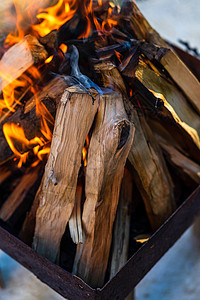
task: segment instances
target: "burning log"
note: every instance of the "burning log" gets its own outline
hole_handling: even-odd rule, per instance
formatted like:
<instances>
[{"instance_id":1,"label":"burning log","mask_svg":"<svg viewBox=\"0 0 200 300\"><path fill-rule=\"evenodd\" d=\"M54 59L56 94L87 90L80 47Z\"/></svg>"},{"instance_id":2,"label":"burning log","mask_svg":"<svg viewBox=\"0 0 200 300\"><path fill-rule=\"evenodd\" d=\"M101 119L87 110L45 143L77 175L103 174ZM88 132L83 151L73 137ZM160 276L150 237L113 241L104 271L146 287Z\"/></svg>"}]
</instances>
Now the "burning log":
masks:
<instances>
[{"instance_id":1,"label":"burning log","mask_svg":"<svg viewBox=\"0 0 200 300\"><path fill-rule=\"evenodd\" d=\"M132 188L135 183L140 194L138 198L143 200L152 230L157 229L170 215L176 207L174 196L173 170L179 173L184 183L187 179L190 187L199 182L200 121L199 116L200 109L199 102L200 86L198 82L172 51L170 47L150 25L142 15L135 4L130 2L123 5L121 11L106 1L100 6L87 1L81 7L79 1L70 7L71 3L61 1L55 2L55 6L48 8L40 15L40 23L32 26L31 33L37 33L40 42L34 37L29 35L6 52L0 62L0 72L4 74L5 64L9 66L9 77L1 76L0 88L5 90L9 83L20 76L34 64L39 64L48 56L46 49L51 55L45 68L44 83L53 72L59 76L45 86L26 103L27 95L22 97L23 105L16 110L10 105L9 110L0 120L0 164L11 158L13 151L20 160L19 167L28 152L39 155L41 148L46 151L51 141L55 112L57 112L50 154L41 183L31 208L26 218L19 236L36 250L53 262L59 262L60 249L68 256L65 246L60 246L62 237L71 243L74 256L77 247L73 271L94 288L100 287L104 284L105 273L109 274L108 259L111 258L111 278L127 260L130 218L129 204L134 200ZM20 173L20 178L14 179L13 191L1 207L0 216L7 224L21 206L24 196L37 180L40 167L36 167L30 170L24 165L25 174ZM81 165L81 154L87 137L89 136L87 164ZM11 173L2 165L0 171L0 183L7 181ZM35 88L35 82L26 80L29 89ZM20 129L17 136L13 129ZM16 59L16 53L24 59ZM3 115L6 109L0 107ZM68 237L68 227L72 238ZM19 85L17 91L24 89ZM93 94L94 88L99 95ZM64 261L63 256L60 265Z\"/></svg>"},{"instance_id":2,"label":"burning log","mask_svg":"<svg viewBox=\"0 0 200 300\"><path fill-rule=\"evenodd\" d=\"M1 147L0 156L0 164L2 164L11 157L14 156L7 141L3 130L4 124L13 124L22 129L23 129L25 136L29 141L36 137L42 137L41 128L41 121L42 115L38 119L36 104L43 105L48 109L49 114L53 117L55 116L56 109L60 99L67 85L62 76L54 79L48 84L44 87L42 91L35 96L34 96L26 103L24 107L20 107L9 117L5 121L0 124L0 143ZM14 147L22 154L33 148L37 145L37 142L32 144L28 143L28 146L23 147L19 145L17 139L14 139ZM49 120L47 115L43 117L45 118L50 128L52 129L52 120Z\"/></svg>"},{"instance_id":3,"label":"burning log","mask_svg":"<svg viewBox=\"0 0 200 300\"><path fill-rule=\"evenodd\" d=\"M47 58L48 54L44 47L39 43L35 36L27 35L20 42L13 46L5 53L0 61L0 92L10 83L17 78L33 65L43 61Z\"/></svg>"},{"instance_id":4,"label":"burning log","mask_svg":"<svg viewBox=\"0 0 200 300\"><path fill-rule=\"evenodd\" d=\"M118 203L121 182L124 170L124 166L133 140L134 132L134 127L129 121L126 114L123 103L122 98L120 94L112 93L103 97L100 104L100 108L98 112L95 127L91 139L88 151L88 162L86 172L86 182L85 186L86 196L86 200L84 204L82 220L86 236L84 243L78 245L74 266L74 273L83 279L93 287L102 286L104 279L107 266L112 236L112 229Z\"/></svg>"},{"instance_id":5,"label":"burning log","mask_svg":"<svg viewBox=\"0 0 200 300\"><path fill-rule=\"evenodd\" d=\"M46 167L41 187L36 197L39 199L39 205L36 217L36 225L33 245L34 249L52 261L58 260L59 254L60 242L65 230L66 225L70 218L74 207L76 196L76 189L78 174L81 164L81 156L84 143L94 120L98 107L98 101L92 102L91 96L74 86L66 91L62 97L58 108L50 154Z\"/></svg>"}]
</instances>

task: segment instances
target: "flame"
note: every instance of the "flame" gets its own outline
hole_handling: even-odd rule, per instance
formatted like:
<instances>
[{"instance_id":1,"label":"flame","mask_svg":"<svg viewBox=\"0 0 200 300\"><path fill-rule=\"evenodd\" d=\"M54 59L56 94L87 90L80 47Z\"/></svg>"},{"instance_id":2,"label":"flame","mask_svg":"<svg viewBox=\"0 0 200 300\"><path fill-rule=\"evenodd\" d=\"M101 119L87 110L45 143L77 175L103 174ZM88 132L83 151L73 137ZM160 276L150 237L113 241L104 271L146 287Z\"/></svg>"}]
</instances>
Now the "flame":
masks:
<instances>
[{"instance_id":1,"label":"flame","mask_svg":"<svg viewBox=\"0 0 200 300\"><path fill-rule=\"evenodd\" d=\"M109 7L107 12L107 16L103 21L102 23L99 22L94 14L93 13L93 18L94 24L99 35L103 37L102 35L109 35L112 28L117 25L117 21L115 20L115 16L113 14L113 10L115 7L114 3L110 2L109 3L110 7ZM102 5L102 1L100 0L100 1L98 0L99 5Z\"/></svg>"},{"instance_id":2,"label":"flame","mask_svg":"<svg viewBox=\"0 0 200 300\"><path fill-rule=\"evenodd\" d=\"M122 59L120 58L122 58L122 54L119 52L115 50L113 51L115 52L117 59L118 57L119 62L122 63Z\"/></svg>"},{"instance_id":3,"label":"flame","mask_svg":"<svg viewBox=\"0 0 200 300\"><path fill-rule=\"evenodd\" d=\"M11 149L15 155L19 158L18 167L20 168L22 165L22 163L25 163L28 156L28 155L30 148L33 148L38 145L42 146L44 144L43 143L40 138L36 137L33 139L29 140L25 137L24 130L20 127L17 125L13 123L5 123L3 126L3 131L6 139ZM21 150L17 150L17 147L15 144L18 145L18 148L21 148Z\"/></svg>"},{"instance_id":4,"label":"flame","mask_svg":"<svg viewBox=\"0 0 200 300\"><path fill-rule=\"evenodd\" d=\"M32 29L36 32L42 37L48 34L53 30L58 29L65 23L71 19L72 19L76 12L78 11L86 21L86 28L78 38L80 39L89 37L94 22L94 24L99 35L103 34L108 35L110 30L117 25L117 21L115 19L113 15L113 10L115 6L111 1L109 4L110 6L107 13L107 18L101 23L98 21L94 14L93 4L93 0L85 0L82 2L79 0L59 0L55 5L39 11L39 14L37 14L37 18L42 22L36 25L32 25ZM102 0L98 0L98 3L101 7L102 3Z\"/></svg>"},{"instance_id":5,"label":"flame","mask_svg":"<svg viewBox=\"0 0 200 300\"><path fill-rule=\"evenodd\" d=\"M74 0L59 0L56 5L53 6L40 11L40 12L37 16L37 18L43 20L40 24L32 26L33 30L34 30L42 37L46 35L52 31L53 30L58 29L65 23L71 19L74 15L77 9L77 5L78 1Z\"/></svg>"},{"instance_id":6,"label":"flame","mask_svg":"<svg viewBox=\"0 0 200 300\"><path fill-rule=\"evenodd\" d=\"M53 55L52 55L46 59L45 62L47 64L51 62L53 58Z\"/></svg>"},{"instance_id":7,"label":"flame","mask_svg":"<svg viewBox=\"0 0 200 300\"><path fill-rule=\"evenodd\" d=\"M61 49L63 53L66 53L68 48L67 45L63 44L61 44L59 48Z\"/></svg>"},{"instance_id":8,"label":"flame","mask_svg":"<svg viewBox=\"0 0 200 300\"><path fill-rule=\"evenodd\" d=\"M20 168L24 162L25 163L31 150L40 160L49 153L50 149L49 145L52 138L52 133L50 128L54 123L54 118L37 96L38 88L36 81L40 81L41 77L40 73L36 67L31 67L28 71L19 78L14 80L6 74L0 74L0 77L7 77L6 80L11 83L6 86L2 92L3 97L0 101L0 114L6 113L4 111L14 112L17 104L19 104L26 90L30 90L35 95L36 111L37 116L41 121L41 130L40 128L41 137L36 136L34 139L28 140L25 135L23 128L14 124L4 124L3 129L6 139L11 149L19 160L18 165ZM93 0L83 0L83 4L80 0L58 0L56 4L45 9L40 9L37 15L37 17L40 22L39 24L31 26L33 33L42 37L53 31L51 30L59 29L63 24L72 19L76 12L87 22L81 35L77 38L87 38L91 33L95 27L99 35L108 35L113 27L117 25L114 13L115 4L109 3L110 7L105 15L103 20L99 20L95 15L95 5L93 5ZM14 0L15 9L17 14L16 27L15 33L11 33L6 37L5 46L9 46L18 42L24 37L23 20L22 8L17 5L18 0ZM89 144L89 137L87 137L82 153L83 160L85 167L87 164L87 152ZM67 47L65 44L61 44L59 48L65 53L67 52ZM46 59L45 64L50 63L53 58L53 55ZM26 14L29 12L26 1L22 0L26 6ZM98 0L99 7L102 5L102 0ZM116 52L117 57L120 61L120 55Z\"/></svg>"},{"instance_id":9,"label":"flame","mask_svg":"<svg viewBox=\"0 0 200 300\"><path fill-rule=\"evenodd\" d=\"M44 156L48 154L50 150L50 146L46 146L52 138L52 133L49 127L49 124L54 125L54 119L53 117L46 107L40 100L37 95L38 88L36 83L34 84L35 80L41 80L41 75L36 67L31 67L28 71L28 75L24 74L22 80L15 80L3 90L4 99L0 102L1 106L1 109L6 107L12 111L14 110L12 104L18 100L14 97L15 89L22 86L28 86L32 93L34 94L36 106L36 112L37 116L41 121L41 126L40 130L43 137L36 137L30 140L26 138L23 128L13 123L5 123L3 126L3 131L6 139L11 149L18 159L19 159L18 166L20 168L24 162L25 163L31 150L33 150L33 153L37 156L39 160L42 160ZM8 91L8 95L4 93ZM10 99L12 95L12 99Z\"/></svg>"},{"instance_id":10,"label":"flame","mask_svg":"<svg viewBox=\"0 0 200 300\"><path fill-rule=\"evenodd\" d=\"M89 146L89 137L88 135L85 142L85 146L83 147L82 154L82 158L84 165L85 168L87 165L87 153L88 151L87 150Z\"/></svg>"},{"instance_id":11,"label":"flame","mask_svg":"<svg viewBox=\"0 0 200 300\"><path fill-rule=\"evenodd\" d=\"M0 115L4 114L5 110L6 109L12 112L16 111L15 110L15 107L18 103L20 106L20 99L23 98L24 94L19 88L24 88L27 92L30 88L35 95L35 91L33 87L34 83L34 80L41 80L41 76L39 72L36 67L33 66L27 70L27 74L24 73L20 78L16 79L14 79L6 73L0 73L0 77L4 79L6 80L4 81L10 82L2 91L3 98L1 99L0 97Z\"/></svg>"}]
</instances>

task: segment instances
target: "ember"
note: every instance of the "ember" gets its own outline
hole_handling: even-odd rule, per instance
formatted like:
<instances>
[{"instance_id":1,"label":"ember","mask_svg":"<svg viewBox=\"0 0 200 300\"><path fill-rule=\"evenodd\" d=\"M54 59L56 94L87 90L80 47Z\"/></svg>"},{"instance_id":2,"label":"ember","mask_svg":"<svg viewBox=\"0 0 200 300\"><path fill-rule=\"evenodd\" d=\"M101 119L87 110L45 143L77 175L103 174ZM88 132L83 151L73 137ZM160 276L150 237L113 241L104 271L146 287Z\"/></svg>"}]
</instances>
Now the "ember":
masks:
<instances>
[{"instance_id":1,"label":"ember","mask_svg":"<svg viewBox=\"0 0 200 300\"><path fill-rule=\"evenodd\" d=\"M128 258L128 250L132 253L146 240L137 238L139 236L148 236L162 224L172 213L178 204L180 198L190 193L200 182L200 126L199 83L170 47L153 29L140 12L134 2L126 2L120 7L109 1L75 0L61 0L53 2L51 6L39 9L33 17L31 5L26 7L28 14L26 22L16 3L17 25L15 32L9 34L2 47L4 54L0 62L0 87L2 96L0 102L0 163L2 167L0 175L0 187L9 185L9 195L5 195L0 206L0 218L6 223L13 219L17 225L17 235L41 254L50 260L79 276L94 288L102 286L107 278L112 277L124 265ZM8 183L10 176L9 167L14 173L12 184ZM129 236L130 226L135 235ZM29 189L35 189L30 197ZM23 205L23 213L18 212ZM72 253L67 245L72 245Z\"/></svg>"}]
</instances>

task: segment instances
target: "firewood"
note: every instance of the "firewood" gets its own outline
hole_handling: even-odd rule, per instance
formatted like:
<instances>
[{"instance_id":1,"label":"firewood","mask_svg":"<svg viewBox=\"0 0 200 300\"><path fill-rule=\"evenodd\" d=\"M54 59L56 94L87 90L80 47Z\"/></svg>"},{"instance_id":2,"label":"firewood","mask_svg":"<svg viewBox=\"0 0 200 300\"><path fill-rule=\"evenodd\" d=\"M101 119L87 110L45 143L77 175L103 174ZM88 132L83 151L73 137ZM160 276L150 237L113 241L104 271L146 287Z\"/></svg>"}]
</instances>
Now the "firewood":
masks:
<instances>
[{"instance_id":1,"label":"firewood","mask_svg":"<svg viewBox=\"0 0 200 300\"><path fill-rule=\"evenodd\" d=\"M119 92L123 94L121 95L126 95L126 88L122 77L120 73L114 64L110 61L105 61L100 63L99 63L94 66L96 72L100 74L101 74L103 85L104 87L111 88L114 90Z\"/></svg>"},{"instance_id":2,"label":"firewood","mask_svg":"<svg viewBox=\"0 0 200 300\"><path fill-rule=\"evenodd\" d=\"M120 191L119 202L117 210L116 217L114 225L114 229L112 245L112 254L110 272L110 280L114 276L127 261L128 259L129 238L130 228L130 205L132 201L132 193L133 195L132 186L132 181L133 179L129 171L125 168Z\"/></svg>"},{"instance_id":3,"label":"firewood","mask_svg":"<svg viewBox=\"0 0 200 300\"><path fill-rule=\"evenodd\" d=\"M87 136L91 127L98 108L98 101L95 101L93 106L91 96L75 86L65 91L61 99L57 112L53 136L50 154L45 170L40 190L35 197L39 199L39 205L36 216L36 225L33 246L34 249L52 261L58 260L60 243L62 237L74 207L78 174L81 164L81 160L82 150Z\"/></svg>"},{"instance_id":4,"label":"firewood","mask_svg":"<svg viewBox=\"0 0 200 300\"><path fill-rule=\"evenodd\" d=\"M133 167L133 171L135 175L135 181L143 199L149 220L152 228L156 229L168 218L175 208L173 193L173 184L159 147L150 129L142 116L139 118L136 110L132 104L128 101L125 101L126 106L125 107L130 119L135 125L135 136L128 158Z\"/></svg>"},{"instance_id":5,"label":"firewood","mask_svg":"<svg viewBox=\"0 0 200 300\"><path fill-rule=\"evenodd\" d=\"M186 95L196 110L200 115L200 103L199 99L200 91L200 86L199 82L193 74L179 58L177 54L173 50L168 43L165 42L156 30L155 31L142 14L137 6L134 2L127 2L122 6L121 15L121 20L122 24L124 21L129 22L129 26L136 37L140 40L145 40L148 42L168 49L167 53L161 58L160 62L170 75L176 83Z\"/></svg>"},{"instance_id":6,"label":"firewood","mask_svg":"<svg viewBox=\"0 0 200 300\"><path fill-rule=\"evenodd\" d=\"M0 210L0 218L4 221L8 221L9 219L20 205L22 203L28 192L35 184L38 179L41 168L40 164L34 168L32 168L28 169L23 177L12 193L10 195L6 201L5 201Z\"/></svg>"},{"instance_id":7,"label":"firewood","mask_svg":"<svg viewBox=\"0 0 200 300\"><path fill-rule=\"evenodd\" d=\"M200 114L200 103L199 99L200 91L200 83L192 73L173 51L169 50L162 58L160 62L163 66L168 72L172 78L185 94L190 102L194 107L199 114Z\"/></svg>"},{"instance_id":8,"label":"firewood","mask_svg":"<svg viewBox=\"0 0 200 300\"><path fill-rule=\"evenodd\" d=\"M170 48L169 44L166 43L158 33L156 30L154 30L147 20L145 18L137 6L135 2L128 1L123 4L121 9L120 16L119 27L124 26L124 23L127 23L127 28L140 40L145 40L148 42L158 45L162 47Z\"/></svg>"},{"instance_id":9,"label":"firewood","mask_svg":"<svg viewBox=\"0 0 200 300\"><path fill-rule=\"evenodd\" d=\"M42 46L34 36L26 35L20 42L13 46L5 53L0 61L0 92L10 83L14 80L18 78L24 72L33 65L43 61L47 58L48 54L44 47Z\"/></svg>"},{"instance_id":10,"label":"firewood","mask_svg":"<svg viewBox=\"0 0 200 300\"><path fill-rule=\"evenodd\" d=\"M4 163L7 159L11 157L13 154L5 138L3 131L3 125L6 123L12 123L16 124L22 128L23 128L26 138L30 140L37 136L41 138L42 134L40 130L41 128L41 121L38 117L36 113L36 96L39 101L45 105L53 117L55 116L56 109L60 99L67 85L62 76L54 79L48 84L44 87L42 91L28 101L23 108L19 107L14 113L0 124L0 165ZM28 149L21 149L21 154ZM48 124L51 129L52 129L52 124Z\"/></svg>"},{"instance_id":11,"label":"firewood","mask_svg":"<svg viewBox=\"0 0 200 300\"><path fill-rule=\"evenodd\" d=\"M166 127L167 127L171 134L183 150L193 159L198 162L200 162L200 139L199 135L200 131L200 118L194 109L177 87L172 83L170 79L166 78L163 74L157 73L151 70L145 62L140 60L140 62L137 68L135 75L138 80L159 100L160 98L163 102L163 106L159 108L155 109L155 113L161 123Z\"/></svg>"},{"instance_id":12,"label":"firewood","mask_svg":"<svg viewBox=\"0 0 200 300\"><path fill-rule=\"evenodd\" d=\"M69 223L69 228L70 232L73 242L77 244L79 243L83 243L84 239L84 235L82 226L81 213L81 203L82 191L82 187L81 185L77 185L75 198L75 202L71 217L70 216Z\"/></svg>"},{"instance_id":13,"label":"firewood","mask_svg":"<svg viewBox=\"0 0 200 300\"><path fill-rule=\"evenodd\" d=\"M174 147L171 145L164 142L161 142L160 144L166 156L168 161L175 167L178 172L179 176L184 180L186 184L191 184L188 179L188 178L194 182L199 185L200 183L200 165L199 165L184 155Z\"/></svg>"},{"instance_id":14,"label":"firewood","mask_svg":"<svg viewBox=\"0 0 200 300\"><path fill-rule=\"evenodd\" d=\"M1 166L0 169L0 183L1 185L4 181L5 180L12 174L12 170L10 167L10 169L6 166Z\"/></svg>"},{"instance_id":15,"label":"firewood","mask_svg":"<svg viewBox=\"0 0 200 300\"><path fill-rule=\"evenodd\" d=\"M96 124L90 142L88 153L88 162L86 170L86 182L85 186L86 200L84 204L82 220L85 233L85 239L84 243L77 246L77 251L73 271L77 275L93 287L99 287L103 285L109 254L112 237L112 230L119 198L120 186L124 170L124 166L133 140L134 132L134 127L129 121L125 112L122 97L121 95L113 92L104 96L101 100L100 107L97 115Z\"/></svg>"},{"instance_id":16,"label":"firewood","mask_svg":"<svg viewBox=\"0 0 200 300\"><path fill-rule=\"evenodd\" d=\"M37 197L35 197L33 203L29 212L28 212L22 227L20 232L19 234L19 238L28 245L31 246L33 242L34 233L35 229L36 218L36 214L39 204L39 198ZM42 184L42 180L39 187L39 188L37 192L39 195L41 188Z\"/></svg>"}]
</instances>

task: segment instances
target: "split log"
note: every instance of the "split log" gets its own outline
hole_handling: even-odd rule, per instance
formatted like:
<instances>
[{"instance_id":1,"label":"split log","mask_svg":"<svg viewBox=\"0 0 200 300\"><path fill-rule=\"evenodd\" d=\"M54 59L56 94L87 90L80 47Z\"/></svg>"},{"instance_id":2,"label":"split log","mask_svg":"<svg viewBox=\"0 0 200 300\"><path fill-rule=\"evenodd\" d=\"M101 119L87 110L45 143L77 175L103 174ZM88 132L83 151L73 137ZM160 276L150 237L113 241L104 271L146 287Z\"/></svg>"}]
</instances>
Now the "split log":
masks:
<instances>
[{"instance_id":1,"label":"split log","mask_svg":"<svg viewBox=\"0 0 200 300\"><path fill-rule=\"evenodd\" d=\"M31 246L33 242L34 233L35 229L36 219L36 214L39 204L39 198L37 197L35 197L31 208L26 217L21 230L18 237L24 242L28 245ZM37 194L39 194L41 190L42 182L41 180L41 183L37 192Z\"/></svg>"},{"instance_id":2,"label":"split log","mask_svg":"<svg viewBox=\"0 0 200 300\"><path fill-rule=\"evenodd\" d=\"M34 168L31 167L31 168L27 170L25 174L22 178L19 183L14 190L10 195L6 201L5 201L0 210L0 218L4 221L8 221L11 217L16 211L17 207L18 208L25 198L30 189L35 185L39 177L39 174L41 170L41 164L40 164ZM21 214L23 214L22 210L21 209Z\"/></svg>"},{"instance_id":3,"label":"split log","mask_svg":"<svg viewBox=\"0 0 200 300\"><path fill-rule=\"evenodd\" d=\"M132 201L133 187L132 181L132 177L129 171L125 168L120 191L119 202L116 215L114 226L112 245L112 254L110 272L110 280L120 269L120 268L124 266L128 259L129 240L130 228L130 206Z\"/></svg>"},{"instance_id":4,"label":"split log","mask_svg":"<svg viewBox=\"0 0 200 300\"><path fill-rule=\"evenodd\" d=\"M152 71L144 61L140 60L140 61L135 74L136 78L156 97L158 101L161 100L163 101L163 106L161 106L157 110L155 106L156 113L155 117L158 117L160 122L166 127L167 127L171 134L183 150L193 159L198 162L200 162L200 139L199 135L200 131L200 120L199 116L178 88L168 79L162 74Z\"/></svg>"},{"instance_id":5,"label":"split log","mask_svg":"<svg viewBox=\"0 0 200 300\"><path fill-rule=\"evenodd\" d=\"M200 84L198 80L186 66L178 57L173 51L169 50L162 58L160 62L166 70L167 70L171 77L181 89L187 97L190 102L199 114L200 114L200 103L199 99L200 91Z\"/></svg>"},{"instance_id":6,"label":"split log","mask_svg":"<svg viewBox=\"0 0 200 300\"><path fill-rule=\"evenodd\" d=\"M84 242L84 234L82 226L81 213L81 205L82 191L82 187L81 185L77 185L75 199L74 207L72 213L72 214L69 220L69 226L70 234L72 239L75 244L82 243Z\"/></svg>"},{"instance_id":7,"label":"split log","mask_svg":"<svg viewBox=\"0 0 200 300\"><path fill-rule=\"evenodd\" d=\"M11 167L10 169L6 166L1 166L0 169L0 184L2 184L8 177L9 179L9 177L12 173Z\"/></svg>"},{"instance_id":8,"label":"split log","mask_svg":"<svg viewBox=\"0 0 200 300\"><path fill-rule=\"evenodd\" d=\"M200 103L199 99L200 91L200 86L199 82L196 78L183 62L180 59L170 46L169 44L164 41L157 31L152 28L152 27L145 18L137 6L134 2L125 2L121 10L121 19L122 27L125 21L128 27L139 40L144 40L148 42L168 49L167 53L161 58L160 62L180 88L183 91L199 114L200 114Z\"/></svg>"},{"instance_id":9,"label":"split log","mask_svg":"<svg viewBox=\"0 0 200 300\"><path fill-rule=\"evenodd\" d=\"M119 198L120 186L124 170L125 163L133 140L134 132L134 127L129 121L125 112L121 94L114 93L105 95L101 100L94 130L90 142L88 153L88 162L86 170L86 182L85 186L86 200L84 204L82 220L85 233L85 239L84 243L77 246L77 251L74 264L73 272L93 287L101 287L103 284L108 261L109 254L112 237L112 230Z\"/></svg>"},{"instance_id":10,"label":"split log","mask_svg":"<svg viewBox=\"0 0 200 300\"><path fill-rule=\"evenodd\" d=\"M93 106L90 95L75 87L65 91L62 97L58 108L49 158L45 170L41 187L36 196L39 200L39 205L36 216L36 225L33 246L35 250L52 261L58 260L59 256L59 251L61 239L64 233L65 229L73 210L75 202L75 197L78 174L81 164L82 150L87 136L94 120L98 107L98 101L95 101Z\"/></svg>"},{"instance_id":11,"label":"split log","mask_svg":"<svg viewBox=\"0 0 200 300\"><path fill-rule=\"evenodd\" d=\"M160 149L150 129L142 116L139 118L135 109L130 102L126 101L126 111L128 112L129 118L135 125L136 130L135 132L135 136L128 158L133 167L134 175L135 173L135 181L143 199L150 223L153 229L157 229L171 214L175 208L173 192L173 184Z\"/></svg>"},{"instance_id":12,"label":"split log","mask_svg":"<svg viewBox=\"0 0 200 300\"><path fill-rule=\"evenodd\" d=\"M24 72L33 65L39 63L43 61L47 58L48 54L44 47L42 46L34 36L26 35L20 42L13 46L5 53L0 61L0 92L10 83L14 80L18 78Z\"/></svg>"},{"instance_id":13,"label":"split log","mask_svg":"<svg viewBox=\"0 0 200 300\"><path fill-rule=\"evenodd\" d=\"M53 117L55 116L57 106L64 91L67 87L63 77L59 77L54 79L48 84L44 87L42 91L28 101L23 108L19 107L14 113L0 124L0 165L4 163L7 159L11 157L13 154L7 142L3 132L3 125L6 123L13 123L17 125L23 129L26 137L29 140L33 139L35 136L42 137L41 128L41 119L37 117L36 110L36 97L39 102L45 105L48 110ZM29 150L32 148L26 149L18 149L17 140L16 145L14 144L21 154ZM52 125L48 122L47 122L51 130L53 130Z\"/></svg>"},{"instance_id":14,"label":"split log","mask_svg":"<svg viewBox=\"0 0 200 300\"><path fill-rule=\"evenodd\" d=\"M111 88L115 91L119 92L123 95L126 95L126 88L124 82L120 73L115 65L110 61L105 61L94 65L95 72L101 74L103 85L104 87Z\"/></svg>"},{"instance_id":15,"label":"split log","mask_svg":"<svg viewBox=\"0 0 200 300\"><path fill-rule=\"evenodd\" d=\"M175 167L179 175L184 181L186 185L192 185L191 181L199 186L200 182L200 166L184 155L175 148L172 146L163 142L165 143L159 143L162 148L170 164Z\"/></svg>"}]
</instances>

